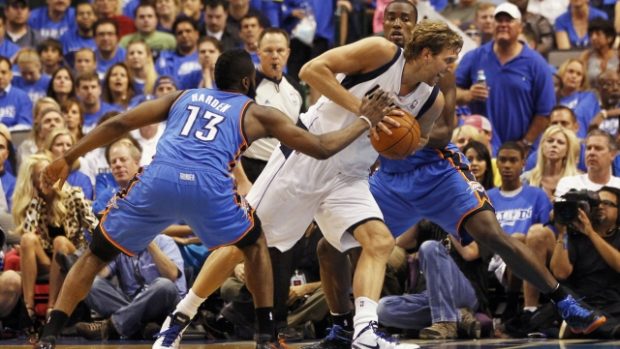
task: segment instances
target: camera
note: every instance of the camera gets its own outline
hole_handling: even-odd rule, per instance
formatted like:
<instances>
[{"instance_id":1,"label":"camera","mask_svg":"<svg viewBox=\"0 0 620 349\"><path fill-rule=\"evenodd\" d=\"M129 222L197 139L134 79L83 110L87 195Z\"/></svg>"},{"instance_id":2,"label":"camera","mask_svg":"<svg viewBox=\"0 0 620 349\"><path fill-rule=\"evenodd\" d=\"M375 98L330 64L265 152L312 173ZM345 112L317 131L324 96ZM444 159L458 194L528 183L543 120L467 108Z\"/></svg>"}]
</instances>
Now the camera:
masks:
<instances>
[{"instance_id":1,"label":"camera","mask_svg":"<svg viewBox=\"0 0 620 349\"><path fill-rule=\"evenodd\" d=\"M578 219L578 209L581 208L589 218L600 203L600 198L598 192L583 189L583 190L572 189L558 199L553 203L554 221L565 226Z\"/></svg>"}]
</instances>

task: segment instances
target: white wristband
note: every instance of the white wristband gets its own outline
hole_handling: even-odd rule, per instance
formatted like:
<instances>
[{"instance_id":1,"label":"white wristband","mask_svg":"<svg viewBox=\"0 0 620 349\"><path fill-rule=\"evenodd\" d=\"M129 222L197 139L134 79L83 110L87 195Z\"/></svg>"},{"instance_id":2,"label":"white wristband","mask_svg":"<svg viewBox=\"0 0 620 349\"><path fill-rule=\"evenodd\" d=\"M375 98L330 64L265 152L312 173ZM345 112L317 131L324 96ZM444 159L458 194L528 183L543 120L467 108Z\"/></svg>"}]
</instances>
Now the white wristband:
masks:
<instances>
[{"instance_id":1,"label":"white wristband","mask_svg":"<svg viewBox=\"0 0 620 349\"><path fill-rule=\"evenodd\" d=\"M369 126L369 130L370 129L373 127L372 123L369 118L363 115L360 115L359 118L367 122Z\"/></svg>"}]
</instances>

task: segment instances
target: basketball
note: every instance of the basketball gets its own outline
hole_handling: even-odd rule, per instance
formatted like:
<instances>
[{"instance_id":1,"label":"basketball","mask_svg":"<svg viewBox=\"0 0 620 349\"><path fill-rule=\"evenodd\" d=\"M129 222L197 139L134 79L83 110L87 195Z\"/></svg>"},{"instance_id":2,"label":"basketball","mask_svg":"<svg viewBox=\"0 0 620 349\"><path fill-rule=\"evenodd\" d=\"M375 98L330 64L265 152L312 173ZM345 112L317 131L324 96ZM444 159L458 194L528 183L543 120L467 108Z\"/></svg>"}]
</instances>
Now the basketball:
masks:
<instances>
[{"instance_id":1,"label":"basketball","mask_svg":"<svg viewBox=\"0 0 620 349\"><path fill-rule=\"evenodd\" d=\"M399 122L400 127L393 127L392 125L385 123L393 134L389 135L377 128L379 139L371 136L371 143L375 150L385 157L391 159L402 159L411 154L418 145L420 140L420 128L416 119L406 111L402 111L406 114L402 116L401 115L386 115Z\"/></svg>"}]
</instances>

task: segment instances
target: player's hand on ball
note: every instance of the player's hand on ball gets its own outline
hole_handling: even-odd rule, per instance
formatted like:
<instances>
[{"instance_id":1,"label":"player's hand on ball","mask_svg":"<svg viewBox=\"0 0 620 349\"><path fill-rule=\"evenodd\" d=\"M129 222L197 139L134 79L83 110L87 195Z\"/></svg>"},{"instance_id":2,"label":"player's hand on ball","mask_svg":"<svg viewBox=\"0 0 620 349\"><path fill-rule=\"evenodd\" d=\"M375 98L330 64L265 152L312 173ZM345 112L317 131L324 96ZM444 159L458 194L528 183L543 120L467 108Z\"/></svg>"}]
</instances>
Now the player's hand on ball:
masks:
<instances>
[{"instance_id":1,"label":"player's hand on ball","mask_svg":"<svg viewBox=\"0 0 620 349\"><path fill-rule=\"evenodd\" d=\"M367 117L371 122L374 127L384 118L386 110L391 110L392 108L393 100L390 94L380 88L376 88L373 92L366 96L362 99L362 103L359 110L360 114Z\"/></svg>"},{"instance_id":2,"label":"player's hand on ball","mask_svg":"<svg viewBox=\"0 0 620 349\"><path fill-rule=\"evenodd\" d=\"M394 118L389 116L401 117L406 115L402 110L393 108L394 107L389 107L384 109L384 117L376 126L376 127L371 130L371 137L374 137L377 141L379 138L379 134L378 129L388 135L392 134L391 128L397 128L402 125Z\"/></svg>"}]
</instances>

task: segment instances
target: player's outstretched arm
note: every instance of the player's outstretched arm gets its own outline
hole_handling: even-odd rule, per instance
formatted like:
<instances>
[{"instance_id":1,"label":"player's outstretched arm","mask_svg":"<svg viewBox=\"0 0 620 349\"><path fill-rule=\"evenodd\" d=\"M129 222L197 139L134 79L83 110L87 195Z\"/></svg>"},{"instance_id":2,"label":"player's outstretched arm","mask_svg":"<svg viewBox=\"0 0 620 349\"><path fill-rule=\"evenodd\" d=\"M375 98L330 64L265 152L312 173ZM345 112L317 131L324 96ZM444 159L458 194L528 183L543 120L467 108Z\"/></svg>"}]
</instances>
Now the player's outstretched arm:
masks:
<instances>
[{"instance_id":1,"label":"player's outstretched arm","mask_svg":"<svg viewBox=\"0 0 620 349\"><path fill-rule=\"evenodd\" d=\"M377 90L372 94L362 100L361 112L370 122L361 117L343 129L319 135L312 134L297 126L283 113L273 108L253 104L247 112L252 116L246 120L246 133L250 140L268 136L276 137L284 144L294 149L318 159L326 159L344 148L365 132L382 120L384 116L390 112L392 99L385 91ZM398 110L391 113L403 113Z\"/></svg>"},{"instance_id":2,"label":"player's outstretched arm","mask_svg":"<svg viewBox=\"0 0 620 349\"><path fill-rule=\"evenodd\" d=\"M56 181L61 180L61 185L63 184L68 175L68 168L67 164L72 164L76 159L90 151L110 143L131 130L144 126L166 120L170 109L174 102L182 92L168 94L158 99L146 102L129 111L120 114L106 121L95 128L65 153L64 157L57 159L45 169L44 184L51 187Z\"/></svg>"},{"instance_id":3,"label":"player's outstretched arm","mask_svg":"<svg viewBox=\"0 0 620 349\"><path fill-rule=\"evenodd\" d=\"M398 47L384 38L376 37L363 39L351 44L332 49L315 58L304 65L299 74L300 78L321 94L340 106L357 115L361 115L360 110L360 100L344 88L334 76L338 73L343 73L347 75L366 73L377 69L390 61L397 52Z\"/></svg>"}]
</instances>

